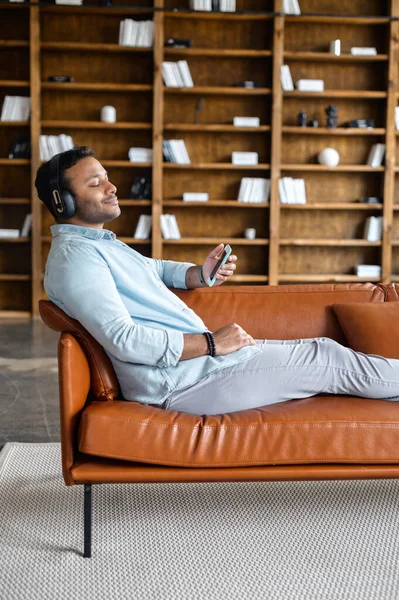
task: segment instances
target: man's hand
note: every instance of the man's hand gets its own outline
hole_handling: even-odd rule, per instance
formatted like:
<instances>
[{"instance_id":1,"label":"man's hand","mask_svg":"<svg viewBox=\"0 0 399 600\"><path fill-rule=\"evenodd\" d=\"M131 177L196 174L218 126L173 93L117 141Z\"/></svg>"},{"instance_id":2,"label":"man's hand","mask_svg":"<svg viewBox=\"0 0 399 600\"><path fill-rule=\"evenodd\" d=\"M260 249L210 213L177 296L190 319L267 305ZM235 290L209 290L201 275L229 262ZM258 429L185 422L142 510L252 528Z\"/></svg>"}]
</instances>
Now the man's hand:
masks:
<instances>
[{"instance_id":1,"label":"man's hand","mask_svg":"<svg viewBox=\"0 0 399 600\"><path fill-rule=\"evenodd\" d=\"M256 345L255 341L245 330L235 323L232 323L214 332L213 333L215 344L216 355L226 355L248 345Z\"/></svg>"},{"instance_id":2,"label":"man's hand","mask_svg":"<svg viewBox=\"0 0 399 600\"><path fill-rule=\"evenodd\" d=\"M224 243L220 243L215 249L211 251L204 263L202 270L205 281L207 281L221 256L223 252L224 247ZM220 285L229 279L233 274L236 269L237 256L233 255L230 255L227 261L218 271L216 276L216 280L214 286Z\"/></svg>"}]
</instances>

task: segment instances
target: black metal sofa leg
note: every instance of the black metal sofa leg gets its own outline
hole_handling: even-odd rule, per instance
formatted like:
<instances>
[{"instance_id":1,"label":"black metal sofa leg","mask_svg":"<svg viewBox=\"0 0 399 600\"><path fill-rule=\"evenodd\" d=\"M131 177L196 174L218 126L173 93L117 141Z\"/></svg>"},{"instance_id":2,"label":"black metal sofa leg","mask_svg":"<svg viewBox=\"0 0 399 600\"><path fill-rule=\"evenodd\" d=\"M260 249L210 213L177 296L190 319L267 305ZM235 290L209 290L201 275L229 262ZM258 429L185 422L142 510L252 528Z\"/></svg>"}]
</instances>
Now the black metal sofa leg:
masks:
<instances>
[{"instance_id":1,"label":"black metal sofa leg","mask_svg":"<svg viewBox=\"0 0 399 600\"><path fill-rule=\"evenodd\" d=\"M92 484L84 484L84 555L83 553L84 558L91 558L91 546L92 512Z\"/></svg>"}]
</instances>

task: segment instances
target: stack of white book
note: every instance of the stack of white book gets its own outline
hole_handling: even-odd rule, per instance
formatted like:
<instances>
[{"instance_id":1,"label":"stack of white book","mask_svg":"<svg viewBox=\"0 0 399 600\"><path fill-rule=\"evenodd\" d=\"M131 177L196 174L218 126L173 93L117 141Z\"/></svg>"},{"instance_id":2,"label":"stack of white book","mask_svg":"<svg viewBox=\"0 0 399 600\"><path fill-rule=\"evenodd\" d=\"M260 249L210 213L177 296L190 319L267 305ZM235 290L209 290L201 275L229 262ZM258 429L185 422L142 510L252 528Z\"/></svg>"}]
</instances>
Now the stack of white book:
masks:
<instances>
[{"instance_id":1,"label":"stack of white book","mask_svg":"<svg viewBox=\"0 0 399 600\"><path fill-rule=\"evenodd\" d=\"M59 153L72 149L74 146L73 140L71 136L64 134L57 135L41 135L39 139L40 157L41 161L46 161L50 160L53 156Z\"/></svg>"},{"instance_id":2,"label":"stack of white book","mask_svg":"<svg viewBox=\"0 0 399 600\"><path fill-rule=\"evenodd\" d=\"M287 65L282 65L281 67L280 74L280 78L283 90L286 91L294 91L294 87L292 78L290 70L290 67Z\"/></svg>"},{"instance_id":3,"label":"stack of white book","mask_svg":"<svg viewBox=\"0 0 399 600\"><path fill-rule=\"evenodd\" d=\"M128 152L129 161L133 163L139 163L152 162L153 157L153 153L152 148L131 147Z\"/></svg>"},{"instance_id":4,"label":"stack of white book","mask_svg":"<svg viewBox=\"0 0 399 600\"><path fill-rule=\"evenodd\" d=\"M183 201L190 202L188 201L197 202L207 202L209 199L209 194L206 192L187 192L183 193Z\"/></svg>"},{"instance_id":5,"label":"stack of white book","mask_svg":"<svg viewBox=\"0 0 399 600\"><path fill-rule=\"evenodd\" d=\"M399 132L399 106L398 106L396 107L395 108L395 124L396 130L398 130Z\"/></svg>"},{"instance_id":6,"label":"stack of white book","mask_svg":"<svg viewBox=\"0 0 399 600\"><path fill-rule=\"evenodd\" d=\"M190 0L190 9L194 10L205 11L215 11L232 12L236 11L236 0Z\"/></svg>"},{"instance_id":7,"label":"stack of white book","mask_svg":"<svg viewBox=\"0 0 399 600\"><path fill-rule=\"evenodd\" d=\"M82 0L55 0L55 4L60 5L81 5L83 4Z\"/></svg>"},{"instance_id":8,"label":"stack of white book","mask_svg":"<svg viewBox=\"0 0 399 600\"><path fill-rule=\"evenodd\" d=\"M352 47L350 50L351 55L360 56L376 56L377 54L377 49L374 47Z\"/></svg>"},{"instance_id":9,"label":"stack of white book","mask_svg":"<svg viewBox=\"0 0 399 600\"><path fill-rule=\"evenodd\" d=\"M3 121L25 121L29 120L31 106L30 97L12 96L5 96L3 104L2 109L0 120Z\"/></svg>"},{"instance_id":10,"label":"stack of white book","mask_svg":"<svg viewBox=\"0 0 399 600\"><path fill-rule=\"evenodd\" d=\"M166 161L181 164L191 164L190 158L187 151L184 140L163 140L163 153Z\"/></svg>"},{"instance_id":11,"label":"stack of white book","mask_svg":"<svg viewBox=\"0 0 399 600\"><path fill-rule=\"evenodd\" d=\"M360 277L362 277L379 278L381 275L381 266L377 265L359 264L356 268L356 275Z\"/></svg>"},{"instance_id":12,"label":"stack of white book","mask_svg":"<svg viewBox=\"0 0 399 600\"><path fill-rule=\"evenodd\" d=\"M381 143L376 143L378 144L373 144L369 152L367 160L367 165L374 167L378 167L382 165L385 154L385 144Z\"/></svg>"},{"instance_id":13,"label":"stack of white book","mask_svg":"<svg viewBox=\"0 0 399 600\"><path fill-rule=\"evenodd\" d=\"M154 38L154 24L152 20L144 21L135 21L132 19L126 19L120 22L119 37L119 45L137 47L152 47Z\"/></svg>"},{"instance_id":14,"label":"stack of white book","mask_svg":"<svg viewBox=\"0 0 399 600\"><path fill-rule=\"evenodd\" d=\"M162 235L164 239L180 239L181 235L179 229L175 215L167 214L161 214L160 218L160 222Z\"/></svg>"},{"instance_id":15,"label":"stack of white book","mask_svg":"<svg viewBox=\"0 0 399 600\"><path fill-rule=\"evenodd\" d=\"M291 177L286 177L279 179L278 183L279 191L280 203L285 204L306 204L307 200L306 195L306 188L304 179L294 179Z\"/></svg>"},{"instance_id":16,"label":"stack of white book","mask_svg":"<svg viewBox=\"0 0 399 600\"><path fill-rule=\"evenodd\" d=\"M245 177L241 179L238 197L238 202L251 203L261 203L268 202L270 193L270 179Z\"/></svg>"},{"instance_id":17,"label":"stack of white book","mask_svg":"<svg viewBox=\"0 0 399 600\"><path fill-rule=\"evenodd\" d=\"M20 230L16 229L9 229L4 228L0 229L0 238L16 238L20 237Z\"/></svg>"},{"instance_id":18,"label":"stack of white book","mask_svg":"<svg viewBox=\"0 0 399 600\"><path fill-rule=\"evenodd\" d=\"M258 152L232 152L232 165L251 166L258 164Z\"/></svg>"},{"instance_id":19,"label":"stack of white book","mask_svg":"<svg viewBox=\"0 0 399 600\"><path fill-rule=\"evenodd\" d=\"M162 73L165 85L168 87L176 87L180 88L187 87L194 87L193 81L188 64L186 60L181 60L176 62L166 61L162 62Z\"/></svg>"},{"instance_id":20,"label":"stack of white book","mask_svg":"<svg viewBox=\"0 0 399 600\"><path fill-rule=\"evenodd\" d=\"M302 13L301 12L298 0L283 0L283 12L286 14L290 14L299 15Z\"/></svg>"},{"instance_id":21,"label":"stack of white book","mask_svg":"<svg viewBox=\"0 0 399 600\"><path fill-rule=\"evenodd\" d=\"M382 237L383 227L383 217L381 216L378 217L372 216L367 219L365 224L364 233L364 237L367 241L374 242L381 241Z\"/></svg>"},{"instance_id":22,"label":"stack of white book","mask_svg":"<svg viewBox=\"0 0 399 600\"><path fill-rule=\"evenodd\" d=\"M152 219L151 215L141 214L139 218L137 226L134 235L134 239L149 239L152 225Z\"/></svg>"},{"instance_id":23,"label":"stack of white book","mask_svg":"<svg viewBox=\"0 0 399 600\"><path fill-rule=\"evenodd\" d=\"M324 80L318 79L301 79L296 82L296 87L298 91L309 92L320 92L324 91Z\"/></svg>"},{"instance_id":24,"label":"stack of white book","mask_svg":"<svg viewBox=\"0 0 399 600\"><path fill-rule=\"evenodd\" d=\"M233 125L237 127L259 127L260 125L260 118L258 117L234 117L233 120Z\"/></svg>"}]
</instances>

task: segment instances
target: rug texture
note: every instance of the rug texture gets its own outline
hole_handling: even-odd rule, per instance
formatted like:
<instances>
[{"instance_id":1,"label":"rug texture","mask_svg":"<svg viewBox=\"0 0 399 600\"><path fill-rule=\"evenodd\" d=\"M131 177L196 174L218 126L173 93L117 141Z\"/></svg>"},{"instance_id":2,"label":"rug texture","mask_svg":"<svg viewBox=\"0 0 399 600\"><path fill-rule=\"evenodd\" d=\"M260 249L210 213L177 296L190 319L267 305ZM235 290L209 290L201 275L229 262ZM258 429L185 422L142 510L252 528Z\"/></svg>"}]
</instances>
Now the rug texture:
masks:
<instances>
[{"instance_id":1,"label":"rug texture","mask_svg":"<svg viewBox=\"0 0 399 600\"><path fill-rule=\"evenodd\" d=\"M107 485L93 486L93 555L91 559L83 559L83 486L66 487L62 480L59 444L28 444L8 443L0 454L0 598L9 600L194 599L340 600L391 600L399 598L399 482L395 480L311 482Z\"/></svg>"}]
</instances>

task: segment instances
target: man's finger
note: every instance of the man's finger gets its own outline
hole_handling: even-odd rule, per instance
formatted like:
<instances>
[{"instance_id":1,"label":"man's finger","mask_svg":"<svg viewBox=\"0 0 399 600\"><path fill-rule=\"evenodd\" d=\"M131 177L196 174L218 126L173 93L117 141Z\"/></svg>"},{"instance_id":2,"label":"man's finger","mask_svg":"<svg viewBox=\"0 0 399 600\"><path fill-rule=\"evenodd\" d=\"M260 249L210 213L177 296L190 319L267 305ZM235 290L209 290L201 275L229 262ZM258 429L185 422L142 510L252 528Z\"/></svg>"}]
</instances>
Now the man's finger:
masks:
<instances>
[{"instance_id":1,"label":"man's finger","mask_svg":"<svg viewBox=\"0 0 399 600\"><path fill-rule=\"evenodd\" d=\"M224 244L222 243L218 245L209 255L210 258L220 258L219 254L221 254L224 248Z\"/></svg>"}]
</instances>

